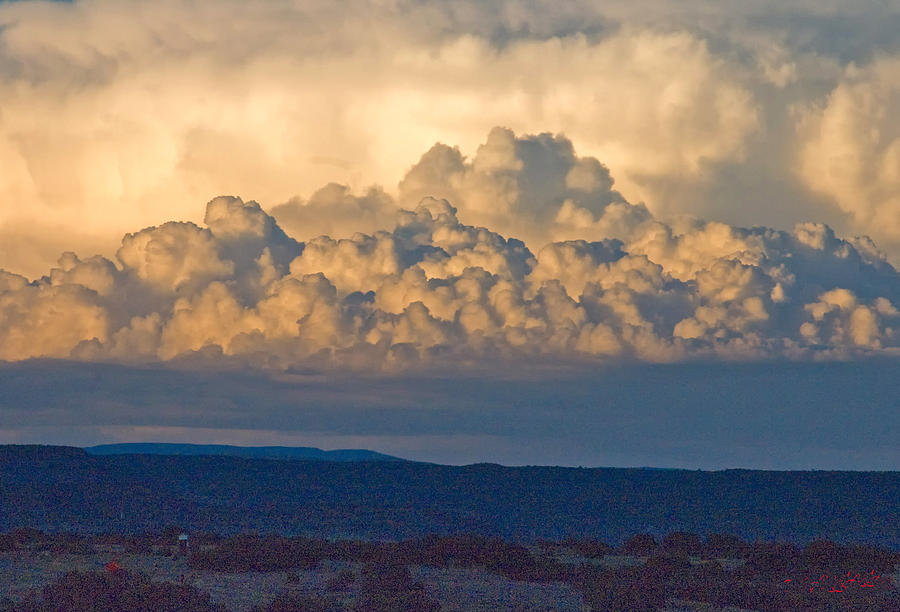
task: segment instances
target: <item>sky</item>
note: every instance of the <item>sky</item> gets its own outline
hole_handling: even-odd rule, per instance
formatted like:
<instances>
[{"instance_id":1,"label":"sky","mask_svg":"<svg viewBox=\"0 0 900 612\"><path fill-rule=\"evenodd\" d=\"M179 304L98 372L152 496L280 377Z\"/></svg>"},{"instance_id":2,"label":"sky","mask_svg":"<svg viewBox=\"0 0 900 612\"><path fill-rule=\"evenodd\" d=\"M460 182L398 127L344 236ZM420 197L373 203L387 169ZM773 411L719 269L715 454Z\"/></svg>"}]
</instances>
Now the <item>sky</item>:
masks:
<instances>
[{"instance_id":1,"label":"sky","mask_svg":"<svg viewBox=\"0 0 900 612\"><path fill-rule=\"evenodd\" d=\"M372 0L327 1L23 1L0 4L0 442L87 444L128 440L361 447L429 461L701 468L898 469L900 454L900 288L900 8L893 2L660 2Z\"/></svg>"}]
</instances>

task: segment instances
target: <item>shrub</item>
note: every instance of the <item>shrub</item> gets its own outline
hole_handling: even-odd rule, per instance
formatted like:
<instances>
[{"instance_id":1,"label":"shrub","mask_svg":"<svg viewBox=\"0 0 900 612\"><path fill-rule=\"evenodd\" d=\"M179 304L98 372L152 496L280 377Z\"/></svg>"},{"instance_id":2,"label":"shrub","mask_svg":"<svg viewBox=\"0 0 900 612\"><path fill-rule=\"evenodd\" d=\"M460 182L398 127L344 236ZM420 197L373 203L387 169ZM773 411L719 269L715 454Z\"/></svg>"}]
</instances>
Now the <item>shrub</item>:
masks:
<instances>
[{"instance_id":1,"label":"shrub","mask_svg":"<svg viewBox=\"0 0 900 612\"><path fill-rule=\"evenodd\" d=\"M261 537L257 536L241 536L228 540L211 550L192 552L189 561L191 568L230 572L257 571L282 571L292 569L310 569L318 565L324 554L322 543L304 538Z\"/></svg>"},{"instance_id":2,"label":"shrub","mask_svg":"<svg viewBox=\"0 0 900 612\"><path fill-rule=\"evenodd\" d=\"M570 547L582 556L590 558L601 558L608 554L612 554L616 551L613 547L599 540L586 538L584 539L571 539L566 541L565 544Z\"/></svg>"},{"instance_id":3,"label":"shrub","mask_svg":"<svg viewBox=\"0 0 900 612\"><path fill-rule=\"evenodd\" d=\"M645 533L637 534L627 539L624 543L622 547L623 552L628 555L639 556L650 556L657 550L658 546L655 539L652 535Z\"/></svg>"},{"instance_id":4,"label":"shrub","mask_svg":"<svg viewBox=\"0 0 900 612\"><path fill-rule=\"evenodd\" d=\"M363 581L361 589L362 597L356 609L360 612L436 612L440 610L440 604L429 596L421 584L413 581L408 568L401 562L389 561L380 563L371 563L364 567L362 574Z\"/></svg>"},{"instance_id":5,"label":"shrub","mask_svg":"<svg viewBox=\"0 0 900 612\"><path fill-rule=\"evenodd\" d=\"M58 534L53 536L49 536L46 546L53 554L74 554L89 555L97 553L94 547L89 540L81 536L74 534Z\"/></svg>"},{"instance_id":6,"label":"shrub","mask_svg":"<svg viewBox=\"0 0 900 612\"><path fill-rule=\"evenodd\" d=\"M124 552L131 554L150 554L152 551L152 539L144 536L130 536L125 539L124 546Z\"/></svg>"},{"instance_id":7,"label":"shrub","mask_svg":"<svg viewBox=\"0 0 900 612\"><path fill-rule=\"evenodd\" d=\"M0 552L9 552L17 549L15 537L9 533L0 533Z\"/></svg>"},{"instance_id":8,"label":"shrub","mask_svg":"<svg viewBox=\"0 0 900 612\"><path fill-rule=\"evenodd\" d=\"M734 582L726 570L717 561L711 561L692 566L677 574L672 581L673 593L676 597L689 600L706 602L719 606L725 606L736 602L732 593Z\"/></svg>"},{"instance_id":9,"label":"shrub","mask_svg":"<svg viewBox=\"0 0 900 612\"><path fill-rule=\"evenodd\" d=\"M221 608L210 603L209 596L188 585L178 585L162 582L152 582L143 574L134 574L123 570L115 572L68 572L43 589L40 598L23 601L16 609L20 612L220 612Z\"/></svg>"},{"instance_id":10,"label":"shrub","mask_svg":"<svg viewBox=\"0 0 900 612\"><path fill-rule=\"evenodd\" d=\"M582 586L582 593L591 610L601 610L611 612L654 612L665 605L666 597L666 585L645 575L642 567L629 567L601 573L593 581Z\"/></svg>"},{"instance_id":11,"label":"shrub","mask_svg":"<svg viewBox=\"0 0 900 612\"><path fill-rule=\"evenodd\" d=\"M291 594L287 593L280 593L275 598L266 608L256 608L268 612L336 612L342 610L342 608L339 601L333 598Z\"/></svg>"},{"instance_id":12,"label":"shrub","mask_svg":"<svg viewBox=\"0 0 900 612\"><path fill-rule=\"evenodd\" d=\"M734 535L726 534L709 534L707 537L702 549L702 554L703 558L716 559L724 558L733 559L743 558L748 549L748 545L742 540Z\"/></svg>"},{"instance_id":13,"label":"shrub","mask_svg":"<svg viewBox=\"0 0 900 612\"><path fill-rule=\"evenodd\" d=\"M700 556L702 549L702 542L700 536L694 533L677 531L669 534L663 538L661 545L663 552L668 555L683 557L692 556Z\"/></svg>"},{"instance_id":14,"label":"shrub","mask_svg":"<svg viewBox=\"0 0 900 612\"><path fill-rule=\"evenodd\" d=\"M643 566L643 576L645 580L651 580L664 583L669 581L678 575L683 575L690 571L692 566L689 561L681 557L677 557L663 555L650 557Z\"/></svg>"},{"instance_id":15,"label":"shrub","mask_svg":"<svg viewBox=\"0 0 900 612\"><path fill-rule=\"evenodd\" d=\"M402 542L396 545L384 547L373 556L373 562L386 563L401 561L406 564L418 564L439 567L471 567L480 566L489 571L503 575L515 580L532 580L541 578L543 571L540 565L527 548L498 539L473 535L431 536L417 540Z\"/></svg>"},{"instance_id":16,"label":"shrub","mask_svg":"<svg viewBox=\"0 0 900 612\"><path fill-rule=\"evenodd\" d=\"M339 571L334 577L327 582L326 587L327 591L345 591L351 588L356 579L356 574L351 570L345 569Z\"/></svg>"},{"instance_id":17,"label":"shrub","mask_svg":"<svg viewBox=\"0 0 900 612\"><path fill-rule=\"evenodd\" d=\"M763 577L767 579L783 579L799 572L803 567L803 562L799 551L794 545L787 543L755 543L749 551L745 565L735 571L741 575L756 577Z\"/></svg>"}]
</instances>

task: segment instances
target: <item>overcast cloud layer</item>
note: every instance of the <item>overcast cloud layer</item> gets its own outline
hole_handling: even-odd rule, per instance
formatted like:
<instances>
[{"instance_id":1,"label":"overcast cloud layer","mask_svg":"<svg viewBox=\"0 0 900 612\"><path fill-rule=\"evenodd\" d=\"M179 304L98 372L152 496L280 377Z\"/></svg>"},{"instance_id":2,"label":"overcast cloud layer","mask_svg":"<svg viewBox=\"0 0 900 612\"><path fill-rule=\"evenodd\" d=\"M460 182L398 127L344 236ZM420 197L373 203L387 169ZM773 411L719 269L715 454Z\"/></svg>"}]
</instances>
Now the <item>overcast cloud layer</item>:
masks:
<instances>
[{"instance_id":1,"label":"overcast cloud layer","mask_svg":"<svg viewBox=\"0 0 900 612\"><path fill-rule=\"evenodd\" d=\"M64 250L112 257L122 233L172 220L202 222L202 203L223 193L259 201L266 210L288 202L337 206L306 227L291 228L302 241L321 233L349 237L359 222L335 194L313 195L331 181L377 200L421 193L421 176L397 188L412 163L437 141L457 146L470 157L493 126L506 126L518 133L564 133L582 156L594 156L610 168L621 195L665 220L683 213L742 226L764 225L786 230L805 221L829 223L842 236L869 235L897 264L900 251L900 14L895 3L822 0L785 2L532 1L354 0L347 2L264 0L206 2L93 0L88 2L0 2L0 267L31 277L40 277ZM481 191L477 171L452 187L466 191L477 214L462 214L462 221L481 225L491 211L500 216L507 204L488 205L493 194ZM524 238L536 254L542 227L528 217L492 229ZM378 207L363 215L368 231L392 227L372 221ZM524 206L542 206L536 192Z\"/></svg>"}]
</instances>

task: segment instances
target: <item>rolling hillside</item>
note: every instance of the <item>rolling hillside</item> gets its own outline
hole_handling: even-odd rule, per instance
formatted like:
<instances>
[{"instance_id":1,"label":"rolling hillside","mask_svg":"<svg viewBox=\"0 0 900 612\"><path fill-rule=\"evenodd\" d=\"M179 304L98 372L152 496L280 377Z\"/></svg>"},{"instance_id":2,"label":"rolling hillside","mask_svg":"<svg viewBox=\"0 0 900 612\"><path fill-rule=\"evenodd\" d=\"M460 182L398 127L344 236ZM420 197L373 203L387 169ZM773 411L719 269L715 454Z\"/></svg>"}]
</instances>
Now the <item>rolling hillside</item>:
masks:
<instances>
[{"instance_id":1,"label":"rolling hillside","mask_svg":"<svg viewBox=\"0 0 900 612\"><path fill-rule=\"evenodd\" d=\"M518 540L588 536L615 543L638 531L660 535L678 530L700 533L732 533L746 540L787 540L803 543L815 538L883 546L900 551L900 472L777 472L738 470L708 471L541 467L506 467L490 464L450 466L398 461L359 462L279 461L228 456L148 455L90 455L82 449L64 447L0 446L0 531L26 526L47 530L141 532L175 524L191 530L227 534L248 531L384 539L406 538L428 533L476 533Z\"/></svg>"}]
</instances>

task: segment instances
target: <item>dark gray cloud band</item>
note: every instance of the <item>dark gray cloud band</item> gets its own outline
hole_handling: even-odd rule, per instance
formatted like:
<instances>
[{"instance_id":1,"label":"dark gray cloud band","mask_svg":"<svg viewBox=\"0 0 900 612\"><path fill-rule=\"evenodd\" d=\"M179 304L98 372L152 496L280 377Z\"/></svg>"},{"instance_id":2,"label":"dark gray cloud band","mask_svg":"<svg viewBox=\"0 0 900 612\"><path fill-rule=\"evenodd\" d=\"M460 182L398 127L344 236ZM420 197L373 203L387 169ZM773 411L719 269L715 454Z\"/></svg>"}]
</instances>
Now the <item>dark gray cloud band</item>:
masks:
<instances>
[{"instance_id":1,"label":"dark gray cloud band","mask_svg":"<svg viewBox=\"0 0 900 612\"><path fill-rule=\"evenodd\" d=\"M368 447L420 460L456 463L487 461L510 464L541 464L680 467L692 468L833 469L892 470L900 463L896 441L900 431L896 397L900 397L900 369L893 359L858 363L685 364L613 366L562 375L550 381L519 378L354 377L305 373L275 379L257 374L41 361L0 367L0 434L3 442L35 442L85 445L111 441L159 440L215 443L313 445L327 448Z\"/></svg>"}]
</instances>

